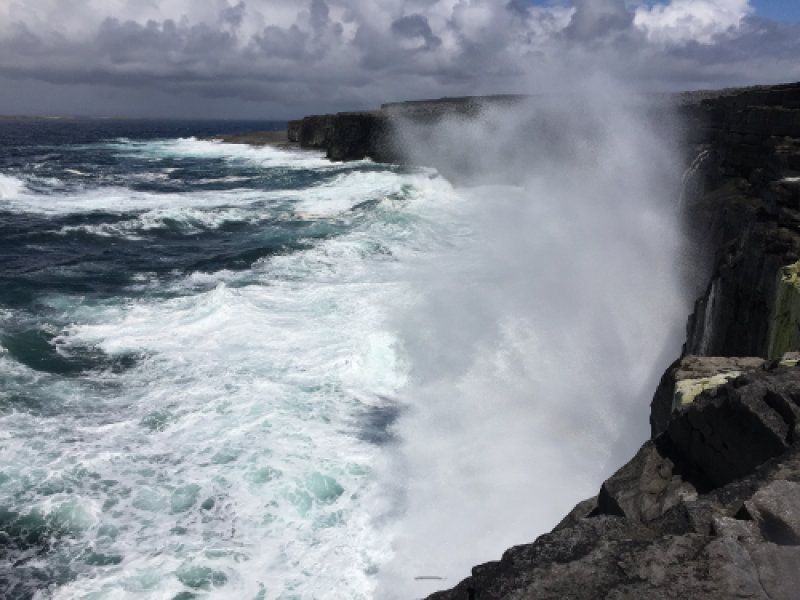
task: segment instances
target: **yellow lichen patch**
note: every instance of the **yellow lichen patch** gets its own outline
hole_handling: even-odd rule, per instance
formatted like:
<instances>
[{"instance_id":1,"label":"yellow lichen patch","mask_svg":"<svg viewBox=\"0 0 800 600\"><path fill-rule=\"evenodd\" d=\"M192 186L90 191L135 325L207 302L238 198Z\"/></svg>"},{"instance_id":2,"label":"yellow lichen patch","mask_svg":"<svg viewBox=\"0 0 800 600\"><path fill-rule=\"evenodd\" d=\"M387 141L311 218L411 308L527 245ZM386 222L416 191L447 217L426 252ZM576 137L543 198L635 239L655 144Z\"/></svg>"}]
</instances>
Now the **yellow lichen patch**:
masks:
<instances>
[{"instance_id":1,"label":"yellow lichen patch","mask_svg":"<svg viewBox=\"0 0 800 600\"><path fill-rule=\"evenodd\" d=\"M800 361L800 352L788 352L782 356L779 366L784 367L796 367Z\"/></svg>"},{"instance_id":2,"label":"yellow lichen patch","mask_svg":"<svg viewBox=\"0 0 800 600\"><path fill-rule=\"evenodd\" d=\"M768 358L773 359L781 357L787 352L793 352L797 350L800 342L800 261L781 269L779 275L774 312L770 328L768 352Z\"/></svg>"},{"instance_id":3,"label":"yellow lichen patch","mask_svg":"<svg viewBox=\"0 0 800 600\"><path fill-rule=\"evenodd\" d=\"M708 377L693 379L687 379L676 382L673 403L673 410L683 405L693 402L698 395L703 391L717 387L742 374L742 371L728 371Z\"/></svg>"}]
</instances>

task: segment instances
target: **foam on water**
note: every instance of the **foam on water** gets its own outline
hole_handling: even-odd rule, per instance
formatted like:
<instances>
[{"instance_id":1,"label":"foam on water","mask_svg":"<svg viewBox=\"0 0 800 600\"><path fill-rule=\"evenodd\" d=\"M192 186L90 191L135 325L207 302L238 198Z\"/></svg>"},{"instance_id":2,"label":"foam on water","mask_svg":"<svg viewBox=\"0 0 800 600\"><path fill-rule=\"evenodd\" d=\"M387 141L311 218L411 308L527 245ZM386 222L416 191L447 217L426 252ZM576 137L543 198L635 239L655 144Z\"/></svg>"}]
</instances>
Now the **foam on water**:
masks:
<instances>
[{"instance_id":1,"label":"foam on water","mask_svg":"<svg viewBox=\"0 0 800 600\"><path fill-rule=\"evenodd\" d=\"M242 207L263 210L268 206L283 202L295 203L297 212L315 216L327 216L348 210L362 203L402 191L407 182L403 177L390 172L368 172L354 171L337 176L333 181L302 190L265 191L249 189L218 190L168 194L136 191L121 187L86 188L77 193L63 193L45 194L25 191L22 181L17 187L7 186L12 190L3 206L9 212L34 213L46 215L61 215L97 212L122 214L138 211L149 211L149 215L142 217L142 228L146 227L145 221L157 220L168 211L184 210L188 212L229 207Z\"/></svg>"},{"instance_id":2,"label":"foam on water","mask_svg":"<svg viewBox=\"0 0 800 600\"><path fill-rule=\"evenodd\" d=\"M0 174L0 201L3 201L11 199L19 195L25 187L24 181L12 176ZM1 209L5 204L0 204Z\"/></svg>"},{"instance_id":3,"label":"foam on water","mask_svg":"<svg viewBox=\"0 0 800 600\"><path fill-rule=\"evenodd\" d=\"M131 220L77 227L100 236L135 236L170 219L181 219L189 236L194 222L205 228L233 219L257 223L288 201L289 212L318 217L335 215L371 200L370 217L345 234L316 243L311 249L260 260L245 272L194 273L168 284L177 297L129 296L102 300L54 293L40 300L61 325L49 326L58 355L68 358L92 350L112 359L130 357L132 366L121 371L101 366L72 378L35 371L4 352L0 357L5 396L35 393L42 410L5 412L2 417L0 500L45 530L58 532L46 563L26 562L18 574L63 564L79 576L37 593L39 598L174 598L187 591L208 598L372 598L377 572L392 556L388 538L374 524L381 496L373 472L398 409L395 398L406 383L406 368L390 323L392 311L404 309L410 300L404 259L437 242L436 206L459 201L449 184L427 172L406 175L352 171L327 184L304 190L161 194L138 193L123 189L96 189L69 196L28 194L16 200L15 210L51 214L145 210ZM36 319L16 312L11 320ZM157 280L144 284L164 290ZM195 291L201 278L206 291Z\"/></svg>"},{"instance_id":4,"label":"foam on water","mask_svg":"<svg viewBox=\"0 0 800 600\"><path fill-rule=\"evenodd\" d=\"M200 158L220 158L229 161L243 160L265 167L277 168L282 167L293 168L322 169L331 168L331 163L324 158L324 153L319 151L280 149L267 145L258 147L242 144L224 144L218 141L200 140L193 138L182 138L175 140L169 140L154 142L136 142L124 141L108 145L119 150L123 156L146 156L154 159L178 156Z\"/></svg>"}]
</instances>

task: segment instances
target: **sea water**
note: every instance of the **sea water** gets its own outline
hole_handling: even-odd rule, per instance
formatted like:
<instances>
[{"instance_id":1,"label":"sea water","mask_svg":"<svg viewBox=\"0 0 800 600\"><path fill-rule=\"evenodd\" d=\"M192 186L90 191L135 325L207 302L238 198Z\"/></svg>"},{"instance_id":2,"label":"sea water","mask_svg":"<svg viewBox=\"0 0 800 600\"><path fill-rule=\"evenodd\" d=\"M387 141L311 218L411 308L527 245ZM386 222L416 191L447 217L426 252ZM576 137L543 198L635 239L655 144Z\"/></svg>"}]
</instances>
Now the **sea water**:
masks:
<instances>
[{"instance_id":1,"label":"sea water","mask_svg":"<svg viewBox=\"0 0 800 600\"><path fill-rule=\"evenodd\" d=\"M392 436L388 429L398 412L395 398L406 372L385 322L393 307L406 302L401 257L425 251L437 226L427 213L453 196L452 186L431 171L360 162L332 165L319 153L236 146L197 140L199 134L263 128L265 124L195 123L3 123L0 171L0 514L4 597L102 598L151 597L300 598L367 598L388 548L370 523L373 460Z\"/></svg>"},{"instance_id":2,"label":"sea water","mask_svg":"<svg viewBox=\"0 0 800 600\"><path fill-rule=\"evenodd\" d=\"M592 176L593 204L570 203L559 186L456 188L431 168L357 162L331 163L319 152L223 144L203 136L280 127L272 123L120 121L1 121L0 125L0 559L0 594L5 598L70 599L328 599L415 598L455 584L477 562L498 558L504 548L544 532L606 477L632 405L644 406L666 330L680 326L669 255L677 245L670 222L652 202L636 204L636 189L622 205L604 205L599 193L616 185L619 168L600 165ZM608 209L628 216L604 223L597 217Z\"/></svg>"}]
</instances>

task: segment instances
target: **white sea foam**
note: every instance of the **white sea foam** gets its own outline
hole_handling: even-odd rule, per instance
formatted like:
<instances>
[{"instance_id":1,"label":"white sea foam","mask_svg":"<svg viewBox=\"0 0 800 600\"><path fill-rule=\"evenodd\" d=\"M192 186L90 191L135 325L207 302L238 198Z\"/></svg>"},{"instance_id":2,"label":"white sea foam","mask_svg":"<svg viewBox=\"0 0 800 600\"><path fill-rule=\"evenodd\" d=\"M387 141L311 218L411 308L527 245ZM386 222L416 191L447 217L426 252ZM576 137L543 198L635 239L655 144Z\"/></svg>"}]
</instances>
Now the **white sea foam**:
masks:
<instances>
[{"instance_id":1,"label":"white sea foam","mask_svg":"<svg viewBox=\"0 0 800 600\"><path fill-rule=\"evenodd\" d=\"M174 217L176 211L187 211L181 220L197 215L197 210L252 207L290 202L298 214L314 217L336 215L363 203L402 193L405 185L419 176L401 176L388 172L356 171L337 176L333 181L302 190L287 190L265 191L249 189L202 191L167 194L137 191L122 187L87 188L78 192L41 194L23 190L23 184L13 187L9 184L12 191L4 205L5 210L52 215L80 214L100 211L121 214L139 211L148 211L149 215L143 217L142 227L147 228L146 221L170 211ZM119 226L103 227L97 231L103 236ZM129 227L122 225L123 231Z\"/></svg>"},{"instance_id":2,"label":"white sea foam","mask_svg":"<svg viewBox=\"0 0 800 600\"><path fill-rule=\"evenodd\" d=\"M324 158L324 153L320 151L299 150L276 148L272 146L253 146L241 144L226 144L218 141L200 140L193 138L180 138L182 139L150 142L125 142L112 145L124 155L135 156L147 156L153 158L181 157L202 158L219 158L231 161L241 160L261 166L276 168L280 167L312 169L327 169L332 167L331 163Z\"/></svg>"},{"instance_id":3,"label":"white sea foam","mask_svg":"<svg viewBox=\"0 0 800 600\"><path fill-rule=\"evenodd\" d=\"M17 197L25 187L24 181L12 176L0 174L0 201L6 201Z\"/></svg>"},{"instance_id":4,"label":"white sea foam","mask_svg":"<svg viewBox=\"0 0 800 600\"><path fill-rule=\"evenodd\" d=\"M263 194L254 190L238 190L219 192L160 194L145 192L139 192L122 187L86 188L78 193L59 193L45 194L30 192L21 193L10 199L5 209L17 212L24 212L53 215L78 214L96 212L116 213L120 214L145 210L157 210L167 206L175 209L193 207L213 208L241 204L249 204L263 198Z\"/></svg>"},{"instance_id":5,"label":"white sea foam","mask_svg":"<svg viewBox=\"0 0 800 600\"><path fill-rule=\"evenodd\" d=\"M242 223L255 224L264 219L271 218L260 202L256 207L196 209L192 207L155 209L144 212L135 218L113 223L104 223L93 225L86 224L62 227L58 233L65 235L78 231L101 237L117 237L130 240L141 240L149 233L167 230L176 231L184 235L193 235L204 231L216 229L231 223Z\"/></svg>"},{"instance_id":6,"label":"white sea foam","mask_svg":"<svg viewBox=\"0 0 800 600\"><path fill-rule=\"evenodd\" d=\"M90 346L111 356L138 355L139 365L118 375L105 370L71 380L35 372L2 354L0 368L11 390L32 390L64 407L56 418L19 413L0 417L6 436L0 452L2 464L15 466L0 485L3 495L36 480L38 488L53 490L48 501L27 507L71 530L76 542L48 560L68 560L69 552L84 551L123 559L46 594L53 598L170 598L193 589L212 599L373 598L377 571L391 559L390 540L373 525L382 501L373 473L376 459L385 450L371 438L385 434L371 417L394 409L394 400L406 383L406 368L390 324L391 313L415 298L407 286L406 259L443 240L450 225L435 213L460 200L446 182L423 175L355 175L337 180L346 201L336 203L336 186L328 186L302 208L321 211L327 199L343 211L367 198L377 200L370 219L348 234L321 242L309 250L260 261L250 272L194 274L171 286L184 292L178 298L90 302L75 297L54 295L42 302L70 323L55 341L60 354L71 356ZM163 206L151 212L156 221L169 211L173 197L162 195ZM192 292L199 278L217 286L201 293ZM401 189L401 197L384 198Z\"/></svg>"}]
</instances>

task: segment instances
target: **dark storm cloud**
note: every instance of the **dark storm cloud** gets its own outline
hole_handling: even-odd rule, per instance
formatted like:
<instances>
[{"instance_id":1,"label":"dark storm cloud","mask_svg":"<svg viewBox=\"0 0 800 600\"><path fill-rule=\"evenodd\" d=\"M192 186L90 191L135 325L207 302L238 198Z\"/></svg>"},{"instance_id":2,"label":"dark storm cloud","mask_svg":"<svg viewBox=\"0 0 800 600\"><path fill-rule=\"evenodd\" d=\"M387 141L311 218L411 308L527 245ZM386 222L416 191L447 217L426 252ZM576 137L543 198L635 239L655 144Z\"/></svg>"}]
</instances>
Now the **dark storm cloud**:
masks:
<instances>
[{"instance_id":1,"label":"dark storm cloud","mask_svg":"<svg viewBox=\"0 0 800 600\"><path fill-rule=\"evenodd\" d=\"M676 89L709 85L754 83L798 79L798 27L747 16L747 0L675 0L659 9L627 9L625 0L573 0L569 6L531 6L526 0L390 0L378 4L364 0L312 0L298 4L287 0L212 1L199 6L186 0L166 0L157 4L109 0L109 14L98 13L86 0L74 0L67 12L57 0L43 0L36 11L14 3L4 10L0 0L0 77L67 84L128 86L210 98L261 100L298 111L355 108L397 99L456 94L543 91L565 85L600 69L648 87Z\"/></svg>"},{"instance_id":2,"label":"dark storm cloud","mask_svg":"<svg viewBox=\"0 0 800 600\"><path fill-rule=\"evenodd\" d=\"M628 30L633 26L634 14L625 7L625 0L572 0L575 10L569 24L564 30L564 34L571 39L581 41L593 40Z\"/></svg>"},{"instance_id":3,"label":"dark storm cloud","mask_svg":"<svg viewBox=\"0 0 800 600\"><path fill-rule=\"evenodd\" d=\"M240 2L239 4L225 8L220 12L220 20L234 27L238 27L242 23L245 12L245 6L244 2Z\"/></svg>"},{"instance_id":4,"label":"dark storm cloud","mask_svg":"<svg viewBox=\"0 0 800 600\"><path fill-rule=\"evenodd\" d=\"M391 24L392 33L398 36L408 39L421 39L424 43L424 48L428 50L437 48L442 42L441 38L434 35L426 17L419 14L413 14L398 19Z\"/></svg>"},{"instance_id":5,"label":"dark storm cloud","mask_svg":"<svg viewBox=\"0 0 800 600\"><path fill-rule=\"evenodd\" d=\"M312 0L310 10L310 19L313 30L319 30L325 27L329 23L330 19L329 20L330 11L328 5L322 0Z\"/></svg>"}]
</instances>

